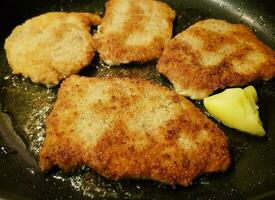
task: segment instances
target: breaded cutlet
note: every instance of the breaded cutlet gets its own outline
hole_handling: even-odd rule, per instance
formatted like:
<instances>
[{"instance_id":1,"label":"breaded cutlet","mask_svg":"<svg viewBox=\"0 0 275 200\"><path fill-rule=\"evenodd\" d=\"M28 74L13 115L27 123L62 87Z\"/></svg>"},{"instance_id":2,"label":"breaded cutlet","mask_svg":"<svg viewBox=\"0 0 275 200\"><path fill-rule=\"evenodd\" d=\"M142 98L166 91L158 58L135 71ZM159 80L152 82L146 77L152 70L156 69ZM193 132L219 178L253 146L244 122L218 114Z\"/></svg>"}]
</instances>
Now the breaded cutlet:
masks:
<instances>
[{"instance_id":1,"label":"breaded cutlet","mask_svg":"<svg viewBox=\"0 0 275 200\"><path fill-rule=\"evenodd\" d=\"M46 85L51 86L58 84L60 80L64 79L72 74L76 74L81 69L89 64L93 58L95 53L92 44L92 36L90 33L90 26L100 24L101 18L97 15L89 13L77 13L55 12L50 12L30 19L15 28L5 42L5 48L8 62L11 68L13 74L20 74L31 79L34 83L42 83Z\"/></svg>"},{"instance_id":2,"label":"breaded cutlet","mask_svg":"<svg viewBox=\"0 0 275 200\"><path fill-rule=\"evenodd\" d=\"M263 79L266 80L273 78L275 75L275 52L259 40L249 28L244 25L238 24L231 24L223 20L210 19L202 21L199 21L174 37L166 47L162 56L158 62L157 67L158 71L169 79L178 93L195 99L202 99L208 96L216 90L221 89L226 87L241 86L245 85L255 80Z\"/></svg>"},{"instance_id":3,"label":"breaded cutlet","mask_svg":"<svg viewBox=\"0 0 275 200\"><path fill-rule=\"evenodd\" d=\"M113 77L106 78L90 78L73 75L64 81L61 85L53 108L46 121L46 136L39 157L39 164L42 171L50 170L53 166L57 166L66 171L85 165L90 167L104 177L116 180L127 178L138 178L151 179L169 184L180 184L184 186L190 185L193 179L197 177L202 173L224 171L228 168L230 161L227 140L223 132L188 100L169 89L154 83L145 80Z\"/></svg>"},{"instance_id":4,"label":"breaded cutlet","mask_svg":"<svg viewBox=\"0 0 275 200\"><path fill-rule=\"evenodd\" d=\"M99 27L97 32L94 37L94 46L99 53L102 60L109 65L116 65L134 62L143 62L155 59L160 57L166 44L172 36L173 22L175 15L175 11L170 8L167 4L159 1L151 0L111 0L106 3L106 11L102 23Z\"/></svg>"}]
</instances>

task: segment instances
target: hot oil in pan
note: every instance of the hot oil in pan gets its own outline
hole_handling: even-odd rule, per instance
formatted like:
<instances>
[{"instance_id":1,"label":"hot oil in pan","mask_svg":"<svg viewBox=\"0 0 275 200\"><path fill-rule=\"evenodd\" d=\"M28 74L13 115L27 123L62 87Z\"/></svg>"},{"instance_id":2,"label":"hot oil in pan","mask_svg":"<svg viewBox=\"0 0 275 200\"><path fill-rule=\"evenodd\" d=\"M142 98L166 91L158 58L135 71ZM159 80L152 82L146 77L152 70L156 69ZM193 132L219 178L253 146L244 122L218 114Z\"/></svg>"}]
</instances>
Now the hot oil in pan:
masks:
<instances>
[{"instance_id":1,"label":"hot oil in pan","mask_svg":"<svg viewBox=\"0 0 275 200\"><path fill-rule=\"evenodd\" d=\"M12 119L14 129L22 138L28 147L29 151L37 158L42 143L44 139L45 129L45 120L53 105L58 88L47 88L41 85L31 83L31 80L18 76L12 76L9 71L7 62L4 57L5 62L1 64L6 68L4 73L0 74L4 78L1 94L3 106L3 111L9 114ZM61 171L54 171L50 176L70 184L75 190L83 192L84 195L91 197L112 197L117 198L121 197L136 198L141 197L148 186L153 184L156 187L167 187L154 182L131 180L117 181L111 181L101 177L87 167L81 169L69 174L65 174ZM149 80L170 88L171 86L168 81L162 76L156 72L155 61L144 64L135 64L111 67L104 64L97 57L91 66L86 67L80 74L84 76L95 76L100 77L117 76L137 77ZM233 146L235 159L240 156L251 147L246 141L237 140ZM197 184L209 184L209 179L205 176L197 180ZM195 104L202 109L201 101L196 101ZM1 54L2 58L4 54L2 50Z\"/></svg>"}]
</instances>

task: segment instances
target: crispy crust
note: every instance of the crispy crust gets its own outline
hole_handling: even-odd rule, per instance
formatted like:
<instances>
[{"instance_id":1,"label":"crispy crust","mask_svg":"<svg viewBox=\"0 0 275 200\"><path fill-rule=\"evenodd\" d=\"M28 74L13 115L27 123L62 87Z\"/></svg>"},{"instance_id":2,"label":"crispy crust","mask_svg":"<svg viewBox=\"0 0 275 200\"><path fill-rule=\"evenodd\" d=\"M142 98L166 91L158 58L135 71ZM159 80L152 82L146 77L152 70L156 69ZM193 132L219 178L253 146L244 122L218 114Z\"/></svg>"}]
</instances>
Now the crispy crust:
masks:
<instances>
[{"instance_id":1,"label":"crispy crust","mask_svg":"<svg viewBox=\"0 0 275 200\"><path fill-rule=\"evenodd\" d=\"M193 179L203 173L210 172L224 171L228 168L230 161L228 150L227 140L222 131L190 102L183 97L168 89L144 80L123 78L86 78L73 75L62 83L55 105L46 122L46 137L40 153L39 165L42 171L50 170L55 164L64 170L70 170L84 164L92 168L102 175L110 179L137 178L147 178L171 184L180 184L186 186L191 184Z\"/></svg>"},{"instance_id":2,"label":"crispy crust","mask_svg":"<svg viewBox=\"0 0 275 200\"><path fill-rule=\"evenodd\" d=\"M99 16L91 13L76 13L54 12L49 12L28 20L15 28L5 42L5 48L9 64L12 69L14 74L21 74L26 77L29 77L34 83L42 83L48 85L56 85L61 80L72 74L76 74L81 69L90 63L94 55L94 49L92 45L92 36L89 32L90 30L90 26L100 24L101 20Z\"/></svg>"},{"instance_id":3,"label":"crispy crust","mask_svg":"<svg viewBox=\"0 0 275 200\"><path fill-rule=\"evenodd\" d=\"M259 41L249 28L243 25L238 24L234 25L222 20L211 19L198 22L179 34L169 42L164 52L157 65L158 71L166 76L173 84L179 93L194 99L201 99L206 97L219 88L224 88L228 86L241 86L258 79L263 79L268 80L275 76L275 55L274 51Z\"/></svg>"},{"instance_id":4,"label":"crispy crust","mask_svg":"<svg viewBox=\"0 0 275 200\"><path fill-rule=\"evenodd\" d=\"M162 2L151 0L141 0L137 1L133 0L111 0L106 3L106 12L101 25L94 37L94 46L100 54L101 59L105 62L111 65L117 65L121 63L128 63L133 61L142 62L158 58L161 56L165 45L172 36L173 21L175 17L175 11L171 9L168 5Z\"/></svg>"}]
</instances>

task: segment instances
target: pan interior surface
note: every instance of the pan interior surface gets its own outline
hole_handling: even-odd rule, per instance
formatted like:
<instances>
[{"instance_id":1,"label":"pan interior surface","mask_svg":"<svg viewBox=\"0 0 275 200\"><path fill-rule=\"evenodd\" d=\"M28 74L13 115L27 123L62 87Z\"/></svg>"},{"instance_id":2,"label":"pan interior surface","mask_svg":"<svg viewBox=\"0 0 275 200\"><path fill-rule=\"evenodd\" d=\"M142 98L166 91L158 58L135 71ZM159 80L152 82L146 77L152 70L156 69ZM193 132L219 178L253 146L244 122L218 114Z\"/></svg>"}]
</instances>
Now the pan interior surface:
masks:
<instances>
[{"instance_id":1,"label":"pan interior surface","mask_svg":"<svg viewBox=\"0 0 275 200\"><path fill-rule=\"evenodd\" d=\"M200 177L190 186L186 188L178 186L174 188L156 182L145 180L132 180L114 181L108 180L98 175L92 170L84 166L80 169L68 174L63 173L57 169L49 174L42 174L32 160L33 157L37 158L45 134L44 120L51 109L55 99L58 86L50 89L38 84L34 84L28 79L12 75L6 59L4 48L4 40L15 26L22 23L27 19L49 11L77 11L96 12L103 16L105 1L87 0L58 0L54 1L46 0L31 0L27 3L19 0L0 1L0 22L2 26L0 36L1 40L0 61L0 107L1 111L0 120L0 197L8 199L94 199L100 198L123 199L258 199L274 199L275 192L274 188L275 182L275 103L275 80L267 81L259 81L252 83L258 91L260 112L261 118L267 133L266 137L260 138L247 135L219 124L229 138L232 161L231 168L224 173L207 174ZM241 0L199 0L195 1L167 0L168 4L176 10L177 18L175 22L174 35L182 31L192 24L200 20L211 18L224 19L233 23L244 23L251 27L259 38L261 40L274 49L275 45L275 2L271 1ZM154 61L143 64L130 64L112 68L102 63L97 55L91 65L82 70L80 74L86 76L116 76L139 77L150 80L167 87L171 87L170 83L162 76L156 72ZM195 105L204 110L201 101L194 101Z\"/></svg>"}]
</instances>

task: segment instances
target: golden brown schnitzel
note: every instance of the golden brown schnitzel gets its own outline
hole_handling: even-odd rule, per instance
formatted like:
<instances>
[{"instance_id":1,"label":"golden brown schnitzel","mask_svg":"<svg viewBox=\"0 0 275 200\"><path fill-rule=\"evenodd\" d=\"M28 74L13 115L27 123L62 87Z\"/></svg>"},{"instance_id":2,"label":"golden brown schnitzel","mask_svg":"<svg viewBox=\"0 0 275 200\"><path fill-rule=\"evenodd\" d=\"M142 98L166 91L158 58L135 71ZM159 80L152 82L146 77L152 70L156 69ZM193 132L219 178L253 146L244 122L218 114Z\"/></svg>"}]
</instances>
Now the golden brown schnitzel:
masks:
<instances>
[{"instance_id":1,"label":"golden brown schnitzel","mask_svg":"<svg viewBox=\"0 0 275 200\"><path fill-rule=\"evenodd\" d=\"M100 54L101 59L106 63L112 65L117 65L121 63L129 63L134 61L141 62L152 60L160 57L163 51L165 44L168 42L172 35L173 21L175 17L175 11L171 9L168 5L162 2L153 0L111 0L106 3L106 10L105 15L97 33L94 38L94 46Z\"/></svg>"},{"instance_id":2,"label":"golden brown schnitzel","mask_svg":"<svg viewBox=\"0 0 275 200\"><path fill-rule=\"evenodd\" d=\"M274 51L258 40L251 30L244 25L238 24L231 24L222 20L211 19L198 22L174 37L165 48L164 52L157 65L158 71L166 76L173 84L176 91L180 94L191 97L193 99L203 99L218 89L230 86L239 86L247 84L252 81L259 79L263 79L268 80L275 76L275 55Z\"/></svg>"},{"instance_id":3,"label":"golden brown schnitzel","mask_svg":"<svg viewBox=\"0 0 275 200\"><path fill-rule=\"evenodd\" d=\"M81 69L89 64L93 58L95 53L92 44L92 36L90 33L90 26L100 24L101 20L99 16L91 13L76 13L54 12L50 12L30 19L15 28L5 42L5 48L9 64L14 74L21 74L26 77L29 77L34 83L42 83L50 86L58 84L60 80L64 79L72 74L76 74Z\"/></svg>"},{"instance_id":4,"label":"golden brown schnitzel","mask_svg":"<svg viewBox=\"0 0 275 200\"><path fill-rule=\"evenodd\" d=\"M103 176L111 179L136 178L152 179L170 184L180 184L186 186L191 184L193 179L205 172L211 172L224 171L228 168L230 161L228 150L227 140L223 132L188 100L169 89L145 80L122 78L87 78L73 75L63 82L58 92L57 100L46 122L46 137L40 153L40 166L43 171L49 170L55 165L66 171L76 168L81 165L89 166Z\"/></svg>"}]
</instances>

